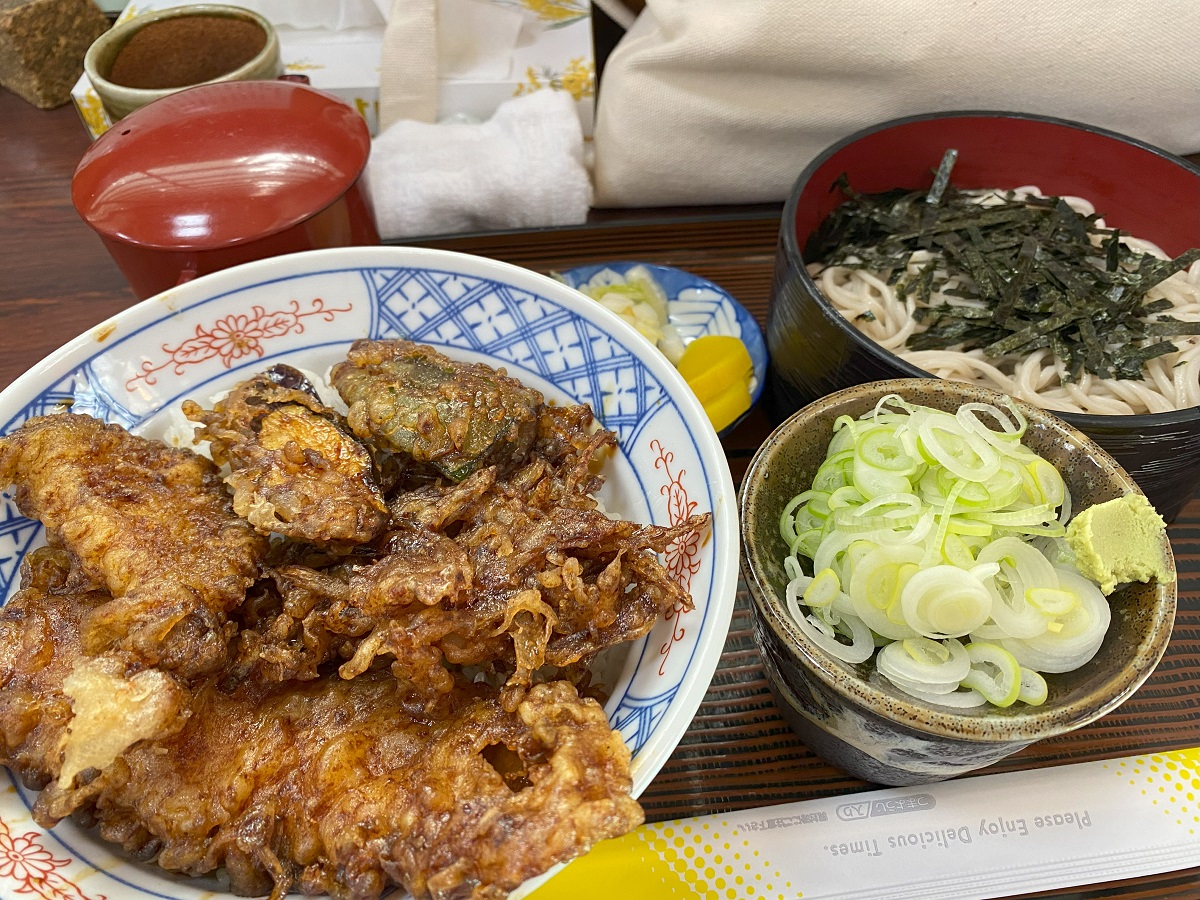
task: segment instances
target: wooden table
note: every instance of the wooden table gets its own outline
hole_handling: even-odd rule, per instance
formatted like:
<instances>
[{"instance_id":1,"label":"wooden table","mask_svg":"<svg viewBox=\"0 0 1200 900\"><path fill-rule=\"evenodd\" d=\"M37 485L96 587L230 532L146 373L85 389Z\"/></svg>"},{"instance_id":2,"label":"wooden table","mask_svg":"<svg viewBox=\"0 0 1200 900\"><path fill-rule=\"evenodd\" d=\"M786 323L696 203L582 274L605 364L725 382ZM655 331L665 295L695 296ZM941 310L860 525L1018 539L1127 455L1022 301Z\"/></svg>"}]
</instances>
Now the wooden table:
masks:
<instances>
[{"instance_id":1,"label":"wooden table","mask_svg":"<svg viewBox=\"0 0 1200 900\"><path fill-rule=\"evenodd\" d=\"M69 185L73 170L89 142L71 106L43 113L0 89L0 388L71 338L131 305L135 297L93 233L81 221L70 204ZM641 798L651 821L859 791L869 787L824 764L793 736L771 700L750 628L743 590L719 668L691 727L671 759ZM768 206L599 213L584 227L522 233L456 237L420 243L488 256L544 271L591 262L634 259L683 267L722 285L765 323L780 207ZM987 771L1002 771L1200 746L1200 497L1193 499L1170 530L1180 572L1179 610L1175 632L1165 659L1142 689L1116 712L1071 735L1039 743ZM1200 868L1039 896L1060 898L1200 898ZM736 481L771 425L758 410L724 442Z\"/></svg>"}]
</instances>

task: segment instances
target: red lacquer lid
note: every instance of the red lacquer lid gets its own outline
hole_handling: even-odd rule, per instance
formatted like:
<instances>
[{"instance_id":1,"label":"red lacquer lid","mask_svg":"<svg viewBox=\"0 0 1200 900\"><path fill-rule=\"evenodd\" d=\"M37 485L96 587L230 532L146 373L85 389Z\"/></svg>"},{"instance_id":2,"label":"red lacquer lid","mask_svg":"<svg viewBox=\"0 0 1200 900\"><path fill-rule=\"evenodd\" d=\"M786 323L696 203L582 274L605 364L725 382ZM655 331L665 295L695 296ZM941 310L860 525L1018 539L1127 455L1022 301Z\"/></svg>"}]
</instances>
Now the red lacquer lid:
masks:
<instances>
[{"instance_id":1,"label":"red lacquer lid","mask_svg":"<svg viewBox=\"0 0 1200 900\"><path fill-rule=\"evenodd\" d=\"M73 177L72 200L81 217L103 235L153 249L208 250L234 245L279 232L319 212L339 198L356 182L368 160L370 135L362 116L338 98L298 83L282 81L247 81L198 86L157 100L122 119L87 150Z\"/></svg>"}]
</instances>

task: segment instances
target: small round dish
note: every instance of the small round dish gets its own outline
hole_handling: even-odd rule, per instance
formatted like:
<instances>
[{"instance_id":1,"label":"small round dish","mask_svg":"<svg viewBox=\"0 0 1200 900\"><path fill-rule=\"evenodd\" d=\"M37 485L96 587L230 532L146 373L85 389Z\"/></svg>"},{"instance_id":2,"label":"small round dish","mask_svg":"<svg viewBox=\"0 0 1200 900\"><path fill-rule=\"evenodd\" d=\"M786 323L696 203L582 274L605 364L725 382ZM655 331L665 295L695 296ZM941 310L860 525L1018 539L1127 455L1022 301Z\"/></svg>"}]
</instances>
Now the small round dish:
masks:
<instances>
[{"instance_id":1,"label":"small round dish","mask_svg":"<svg viewBox=\"0 0 1200 900\"><path fill-rule=\"evenodd\" d=\"M115 122L136 110L176 92L200 84L274 79L283 74L278 35L270 21L255 11L232 5L198 3L148 11L116 24L97 39L88 49L83 62L83 68L109 116ZM199 19L253 23L262 32L263 42L261 49L243 63L206 81L174 86L134 87L111 80L114 64L130 42L145 29L176 25L182 21ZM189 56L209 59L221 50L220 42L227 39L227 34L214 35L210 33L202 46L183 46L167 37L158 59L150 61L162 67Z\"/></svg>"},{"instance_id":2,"label":"small round dish","mask_svg":"<svg viewBox=\"0 0 1200 900\"><path fill-rule=\"evenodd\" d=\"M649 271L667 296L669 321L679 333L685 345L698 337L717 334L737 337L745 344L753 364L754 376L751 385L751 408L762 395L768 359L766 346L762 331L754 317L729 293L714 283L685 270L667 266L629 261L621 261L581 266L555 274L571 287L597 286L622 281L631 268L642 267ZM745 414L720 431L721 436L727 434L744 418Z\"/></svg>"}]
</instances>

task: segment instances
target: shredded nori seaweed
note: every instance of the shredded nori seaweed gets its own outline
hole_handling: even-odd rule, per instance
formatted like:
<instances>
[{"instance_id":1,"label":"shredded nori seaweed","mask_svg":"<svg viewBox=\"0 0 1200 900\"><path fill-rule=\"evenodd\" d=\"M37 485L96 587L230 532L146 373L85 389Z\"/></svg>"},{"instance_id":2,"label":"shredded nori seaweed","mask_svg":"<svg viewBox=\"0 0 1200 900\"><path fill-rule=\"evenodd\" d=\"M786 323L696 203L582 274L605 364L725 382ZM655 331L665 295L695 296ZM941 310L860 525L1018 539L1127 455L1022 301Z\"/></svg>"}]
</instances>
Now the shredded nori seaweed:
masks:
<instances>
[{"instance_id":1,"label":"shredded nori seaweed","mask_svg":"<svg viewBox=\"0 0 1200 900\"><path fill-rule=\"evenodd\" d=\"M908 349L981 349L990 357L1025 355L1047 346L1065 363L1069 376L1077 380L1085 370L1104 378L1141 379L1146 361L1179 349L1166 338L1200 334L1200 323L1178 321L1168 316L1147 318L1172 307L1168 300L1146 301L1147 291L1200 258L1200 249L1189 250L1170 261L1133 250L1120 241L1121 231L1097 226L1098 215L1081 216L1063 198L1020 198L1010 191L996 192L991 205L980 205L977 195L956 189L949 176L958 152L945 153L929 191L892 190L873 194L855 193L844 174L833 185L848 198L816 229L805 249L806 261L872 270L894 287L901 298L914 297L916 318L929 327L907 339ZM960 284L943 292L964 304L932 303L932 296L954 276ZM926 249L934 257L911 274L906 270L912 253Z\"/></svg>"}]
</instances>

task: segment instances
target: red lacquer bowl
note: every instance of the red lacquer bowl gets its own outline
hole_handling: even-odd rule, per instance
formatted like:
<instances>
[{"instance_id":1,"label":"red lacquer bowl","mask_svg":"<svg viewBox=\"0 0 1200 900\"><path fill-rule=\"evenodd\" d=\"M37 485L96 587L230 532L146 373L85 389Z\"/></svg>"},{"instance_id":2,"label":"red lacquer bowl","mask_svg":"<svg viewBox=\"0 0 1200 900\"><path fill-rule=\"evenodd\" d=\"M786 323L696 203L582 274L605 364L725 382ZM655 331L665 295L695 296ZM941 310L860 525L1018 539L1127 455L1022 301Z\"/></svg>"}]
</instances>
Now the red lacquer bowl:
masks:
<instances>
[{"instance_id":1,"label":"red lacquer bowl","mask_svg":"<svg viewBox=\"0 0 1200 900\"><path fill-rule=\"evenodd\" d=\"M312 249L380 243L369 196L361 177L370 152L370 134L361 116L339 98L287 80L206 84L163 97L124 118L87 150L74 175L71 195L78 213L98 234L139 298L150 297L191 278L262 258Z\"/></svg>"},{"instance_id":2,"label":"red lacquer bowl","mask_svg":"<svg viewBox=\"0 0 1200 900\"><path fill-rule=\"evenodd\" d=\"M1160 149L1125 136L1075 122L1011 112L949 112L894 120L863 130L830 147L807 166L794 185L783 213L767 334L770 363L765 402L776 422L820 397L847 387L883 379L930 376L865 336L830 304L807 273L804 249L811 235L843 198L832 186L844 172L855 190L866 194L895 188L927 189L946 149L959 150L952 181L961 188L1012 188L1034 184L1048 195L1075 195L1090 199L1107 224L1152 241L1173 256L1200 244L1200 168ZM1064 412L1055 414L1093 439L1132 476L1166 519L1172 519L1200 486L1200 407L1148 415L1098 415Z\"/></svg>"}]
</instances>

